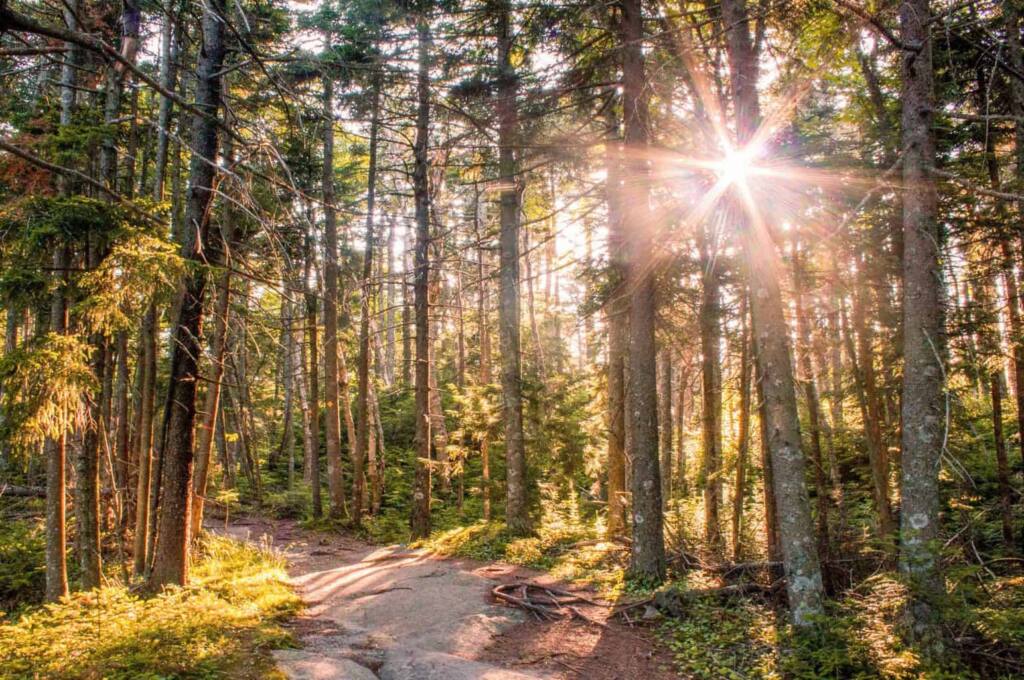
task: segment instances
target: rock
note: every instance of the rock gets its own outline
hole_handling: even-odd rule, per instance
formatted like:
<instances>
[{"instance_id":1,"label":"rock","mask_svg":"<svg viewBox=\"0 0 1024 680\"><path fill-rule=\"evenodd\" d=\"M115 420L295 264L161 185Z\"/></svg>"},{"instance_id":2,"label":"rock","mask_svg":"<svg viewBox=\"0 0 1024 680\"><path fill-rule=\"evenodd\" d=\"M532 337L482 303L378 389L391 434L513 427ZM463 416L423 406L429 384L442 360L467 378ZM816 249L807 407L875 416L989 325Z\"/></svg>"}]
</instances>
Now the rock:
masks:
<instances>
[{"instance_id":1,"label":"rock","mask_svg":"<svg viewBox=\"0 0 1024 680\"><path fill-rule=\"evenodd\" d=\"M384 663L379 672L381 680L538 680L539 676L526 674L442 653L406 648L396 648L388 651Z\"/></svg>"},{"instance_id":2,"label":"rock","mask_svg":"<svg viewBox=\"0 0 1024 680\"><path fill-rule=\"evenodd\" d=\"M349 659L333 657L303 650L286 649L273 651L273 656L279 667L290 680L378 680L378 676L367 668Z\"/></svg>"}]
</instances>

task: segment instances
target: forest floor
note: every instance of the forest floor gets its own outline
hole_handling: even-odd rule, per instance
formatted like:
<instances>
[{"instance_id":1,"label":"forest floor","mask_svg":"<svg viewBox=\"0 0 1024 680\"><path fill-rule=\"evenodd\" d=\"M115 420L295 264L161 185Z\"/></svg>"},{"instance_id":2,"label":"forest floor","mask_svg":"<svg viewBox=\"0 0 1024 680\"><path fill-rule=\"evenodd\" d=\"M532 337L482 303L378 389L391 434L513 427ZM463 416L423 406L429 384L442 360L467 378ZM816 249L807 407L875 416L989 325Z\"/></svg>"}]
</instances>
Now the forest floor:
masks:
<instances>
[{"instance_id":1,"label":"forest floor","mask_svg":"<svg viewBox=\"0 0 1024 680\"><path fill-rule=\"evenodd\" d=\"M286 558L291 581L307 606L289 625L301 647L273 652L280 669L292 680L525 680L530 678L608 680L643 678L666 680L678 677L671 669L671 656L646 629L633 628L608 620L608 607L583 604L579 610L591 621L573 620L541 621L528 612L498 603L491 593L497 584L534 582L576 591L580 588L561 584L547 574L506 564L443 558L399 545L375 546L346 535L306 530L293 521L240 518L226 527L211 526L212 531L271 546Z\"/></svg>"}]
</instances>

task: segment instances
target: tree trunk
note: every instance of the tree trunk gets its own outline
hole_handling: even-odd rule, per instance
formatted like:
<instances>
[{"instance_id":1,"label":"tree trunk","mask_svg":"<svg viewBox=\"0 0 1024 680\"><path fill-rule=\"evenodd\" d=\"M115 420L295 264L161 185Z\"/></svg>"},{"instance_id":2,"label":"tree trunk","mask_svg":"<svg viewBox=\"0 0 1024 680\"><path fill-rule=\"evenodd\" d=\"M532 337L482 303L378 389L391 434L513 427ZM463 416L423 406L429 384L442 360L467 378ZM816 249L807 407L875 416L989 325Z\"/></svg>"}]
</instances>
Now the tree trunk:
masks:
<instances>
[{"instance_id":1,"label":"tree trunk","mask_svg":"<svg viewBox=\"0 0 1024 680\"><path fill-rule=\"evenodd\" d=\"M888 454L881 428L884 418L877 383L874 363L873 328L866 318L870 285L867 278L865 262L861 261L858 270L859 289L853 307L853 320L857 335L859 366L859 381L864 403L863 415L873 486L873 496L878 517L878 534L884 540L888 540L896 529L890 502L890 467Z\"/></svg>"},{"instance_id":2,"label":"tree trunk","mask_svg":"<svg viewBox=\"0 0 1024 680\"><path fill-rule=\"evenodd\" d=\"M415 159L413 185L415 202L416 236L414 259L414 303L416 336L415 345L415 443L416 459L412 509L410 523L412 538L423 538L430 534L431 463L431 441L429 379L430 370L429 299L430 199L428 181L429 160L428 155L430 112L430 27L428 18L422 14L417 21L418 48L417 105L417 129L414 149Z\"/></svg>"},{"instance_id":3,"label":"tree trunk","mask_svg":"<svg viewBox=\"0 0 1024 680\"><path fill-rule=\"evenodd\" d=\"M214 333L211 345L211 371L208 377L202 421L199 427L199 442L195 458L191 536L197 536L202 526L211 454L221 398L221 392L224 375L224 363L227 337L231 279L230 271L225 271L220 277L214 313ZM229 243L234 239L229 238Z\"/></svg>"},{"instance_id":4,"label":"tree trunk","mask_svg":"<svg viewBox=\"0 0 1024 680\"><path fill-rule=\"evenodd\" d=\"M748 321L748 298L746 291L742 291L740 301L741 332L740 375L740 408L732 515L732 560L738 563L741 558L744 502L746 497L746 471L749 454L750 410L750 335Z\"/></svg>"},{"instance_id":5,"label":"tree trunk","mask_svg":"<svg viewBox=\"0 0 1024 680\"><path fill-rule=\"evenodd\" d=\"M938 226L936 183L929 170L935 165L933 72L929 28L931 17L930 0L903 0L899 8L901 41L918 49L902 52L902 100L904 287L903 316L904 347L900 537L900 569L911 585L911 632L916 638L932 644L937 633L937 601L944 593L937 546L940 504L938 478L946 424L945 379L945 344L943 282L940 264L940 230Z\"/></svg>"},{"instance_id":6,"label":"tree trunk","mask_svg":"<svg viewBox=\"0 0 1024 680\"><path fill-rule=\"evenodd\" d=\"M506 522L513 535L528 534L532 529L527 503L527 471L523 427L521 371L519 242L520 220L520 193L516 154L519 141L518 101L518 78L513 65L514 36L511 24L511 3L507 0L499 0L496 8L498 55L497 98L500 204L500 296L499 317L506 462Z\"/></svg>"},{"instance_id":7,"label":"tree trunk","mask_svg":"<svg viewBox=\"0 0 1024 680\"><path fill-rule=\"evenodd\" d=\"M357 386L356 433L355 462L353 473L353 520L357 527L360 523L363 510L364 472L370 433L368 398L369 388L370 340L370 324L374 241L374 214L376 193L377 153L379 122L378 118L380 81L381 77L378 71L373 77L367 194L367 206L362 288ZM371 489L376 485L376 471L372 465L368 471Z\"/></svg>"},{"instance_id":8,"label":"tree trunk","mask_svg":"<svg viewBox=\"0 0 1024 680\"><path fill-rule=\"evenodd\" d=\"M305 236L304 271L304 288L306 320L304 334L308 351L304 353L306 362L305 374L308 381L307 398L304 402L304 449L305 463L312 494L312 514L314 519L320 519L323 513L321 493L319 448L320 435L319 362L317 336L317 303L316 284L312 281L313 263L315 256L314 237L311 224Z\"/></svg>"},{"instance_id":9,"label":"tree trunk","mask_svg":"<svg viewBox=\"0 0 1024 680\"><path fill-rule=\"evenodd\" d=\"M626 434L625 430L626 384L625 360L629 339L629 298L625 282L628 261L626 254L626 236L622 220L621 143L619 139L619 124L613 105L606 106L606 172L605 199L607 207L608 239L608 257L615 282L607 304L608 348L607 381L608 420L607 483L608 509L606 534L611 538L624 534L626 527Z\"/></svg>"},{"instance_id":10,"label":"tree trunk","mask_svg":"<svg viewBox=\"0 0 1024 680\"><path fill-rule=\"evenodd\" d=\"M162 474L163 498L159 522L159 537L156 545L150 587L155 589L166 584L185 585L188 581L189 522L191 509L191 476L196 400L197 363L206 281L205 273L196 268L186 275L178 320L173 331L170 378L162 436L164 461ZM216 121L221 99L221 73L225 54L223 13L224 0L210 0L204 7L202 22L203 43L197 66L195 105L199 112L193 116L192 151L189 188L182 241L182 257L200 264L209 231L209 207L216 168L208 161L218 156L218 129Z\"/></svg>"},{"instance_id":11,"label":"tree trunk","mask_svg":"<svg viewBox=\"0 0 1024 680\"><path fill-rule=\"evenodd\" d=\"M46 600L53 602L68 594L68 585L66 559L66 434L62 433L54 438L48 438L44 444L44 455L46 459ZM69 249L65 246L57 246L54 251L52 263L56 274L61 279L51 296L50 332L60 334L67 333L68 311L65 290L68 284Z\"/></svg>"},{"instance_id":12,"label":"tree trunk","mask_svg":"<svg viewBox=\"0 0 1024 680\"><path fill-rule=\"evenodd\" d=\"M323 170L322 184L324 219L324 357L326 392L326 452L328 467L329 513L332 518L343 518L346 513L342 468L340 420L340 387L338 333L338 239L335 200L334 161L334 120L333 77L326 71L323 77Z\"/></svg>"},{"instance_id":13,"label":"tree trunk","mask_svg":"<svg viewBox=\"0 0 1024 680\"><path fill-rule=\"evenodd\" d=\"M664 579L666 572L658 443L655 328L656 321L655 258L656 227L650 211L650 168L646 158L648 143L648 118L647 85L642 47L643 39L642 0L625 0L622 4L621 36L623 67L624 146L629 180L623 192L623 224L629 239L629 263L627 280L630 293L629 338L629 386L627 396L627 408L631 414L628 424L632 431L632 550L629 570L634 577L649 583L658 583Z\"/></svg>"},{"instance_id":14,"label":"tree trunk","mask_svg":"<svg viewBox=\"0 0 1024 680\"><path fill-rule=\"evenodd\" d=\"M479 191L475 195L474 225L478 244L478 327L480 352L479 367L479 383L482 388L489 386L492 380L491 363L490 329L488 322L488 289L484 266L485 250L483 246L479 218ZM492 496L490 466L490 432L486 429L481 433L479 442L482 467L481 491L483 506L483 520L490 522L492 515Z\"/></svg>"},{"instance_id":15,"label":"tree trunk","mask_svg":"<svg viewBox=\"0 0 1024 680\"><path fill-rule=\"evenodd\" d=\"M831 548L829 516L829 495L827 489L822 442L822 419L817 384L817 377L813 366L811 329L805 299L807 284L807 272L803 259L808 256L804 251L805 246L799 237L798 232L794 231L792 258L794 289L794 298L799 344L799 362L808 417L809 432L817 512L817 533L819 558L823 563L828 561Z\"/></svg>"},{"instance_id":16,"label":"tree trunk","mask_svg":"<svg viewBox=\"0 0 1024 680\"><path fill-rule=\"evenodd\" d=\"M720 473L722 447L721 324L718 260L716 253L717 246L709 241L708 232L713 227L709 224L698 227L698 233L702 275L702 295L699 313L702 365L702 415L703 457L699 482L703 489L704 513L704 540L710 550L715 551L721 548L722 540L719 515L721 502L722 486Z\"/></svg>"},{"instance_id":17,"label":"tree trunk","mask_svg":"<svg viewBox=\"0 0 1024 680\"><path fill-rule=\"evenodd\" d=\"M659 432L660 471L662 490L662 507L667 508L668 502L672 495L673 439L672 415L673 381L673 371L671 351L664 348L661 353L661 372L659 398L659 422L661 426Z\"/></svg>"},{"instance_id":18,"label":"tree trunk","mask_svg":"<svg viewBox=\"0 0 1024 680\"><path fill-rule=\"evenodd\" d=\"M812 521L804 478L805 461L802 451L788 330L784 314L780 287L781 269L775 243L755 210L741 224L747 271L750 282L750 298L754 332L758 343L757 360L764 398L764 412L777 506L778 527L786 579L787 591L793 622L799 626L810 625L822 611L823 586L819 560L814 548ZM758 68L750 34L749 20L745 0L723 0L721 7L726 36L729 68L739 148L744 148L751 140L759 122Z\"/></svg>"},{"instance_id":19,"label":"tree trunk","mask_svg":"<svg viewBox=\"0 0 1024 680\"><path fill-rule=\"evenodd\" d=\"M140 392L135 455L138 467L133 562L133 572L137 577L145 574L149 560L149 538L151 495L155 488L152 472L152 459L156 377L156 339L158 319L155 306L151 304L147 310L140 336L139 360L142 365L140 372Z\"/></svg>"}]
</instances>

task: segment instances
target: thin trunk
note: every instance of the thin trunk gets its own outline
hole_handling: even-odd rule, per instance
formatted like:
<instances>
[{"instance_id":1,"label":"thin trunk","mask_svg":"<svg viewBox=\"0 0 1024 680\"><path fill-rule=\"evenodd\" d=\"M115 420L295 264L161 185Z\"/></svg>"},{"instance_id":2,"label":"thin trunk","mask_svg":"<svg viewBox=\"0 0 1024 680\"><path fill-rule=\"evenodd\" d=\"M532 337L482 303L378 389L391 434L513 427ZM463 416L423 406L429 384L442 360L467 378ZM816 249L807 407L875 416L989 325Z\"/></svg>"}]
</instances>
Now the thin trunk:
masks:
<instances>
[{"instance_id":1,"label":"thin trunk","mask_svg":"<svg viewBox=\"0 0 1024 680\"><path fill-rule=\"evenodd\" d=\"M698 235L702 274L702 295L699 313L702 364L702 439L703 457L699 483L703 490L704 512L704 541L712 551L718 551L722 545L722 537L720 524L720 509L722 494L722 482L719 472L722 456L721 308L720 275L717 254L717 245L711 242L708 233L712 228L712 224L700 227Z\"/></svg>"},{"instance_id":2,"label":"thin trunk","mask_svg":"<svg viewBox=\"0 0 1024 680\"><path fill-rule=\"evenodd\" d=\"M626 441L625 422L626 382L625 361L629 338L629 298L625 283L627 263L626 250L626 236L622 221L621 146L618 129L619 123L613 106L606 107L606 172L605 199L607 206L608 240L608 255L615 281L607 306L608 344L607 384L608 413L607 490L608 499L607 536L614 537L622 535L626 529Z\"/></svg>"},{"instance_id":3,"label":"thin trunk","mask_svg":"<svg viewBox=\"0 0 1024 680\"><path fill-rule=\"evenodd\" d=\"M743 513L746 496L746 471L749 455L750 409L751 392L750 387L750 336L748 320L748 297L743 290L740 301L741 341L739 386L740 398L739 430L737 438L737 451L732 510L732 560L740 562L742 548Z\"/></svg>"},{"instance_id":4,"label":"thin trunk","mask_svg":"<svg viewBox=\"0 0 1024 680\"><path fill-rule=\"evenodd\" d=\"M194 538L201 531L208 481L208 476L216 424L220 407L222 385L224 377L224 361L227 342L228 316L230 297L231 276L229 271L225 271L220 278L214 312L214 332L211 344L211 371L206 382L206 390L202 421L199 427L199 441L195 457L195 468L193 484L193 502L191 524L191 534Z\"/></svg>"},{"instance_id":5,"label":"thin trunk","mask_svg":"<svg viewBox=\"0 0 1024 680\"><path fill-rule=\"evenodd\" d=\"M46 463L46 600L55 601L68 594L66 555L66 434L62 433L54 438L48 438L43 446ZM55 271L61 280L51 296L50 332L60 334L67 333L68 311L65 290L68 284L69 252L67 246L57 246L54 251L52 262Z\"/></svg>"},{"instance_id":6,"label":"thin trunk","mask_svg":"<svg viewBox=\"0 0 1024 680\"><path fill-rule=\"evenodd\" d=\"M319 450L320 452L320 419L319 370L316 284L311 280L315 248L311 225L305 236L304 292L305 300L305 345L308 349L304 354L306 363L305 372L308 383L307 398L304 402L304 448L305 462L312 494L312 514L314 519L320 519L323 515L321 492Z\"/></svg>"},{"instance_id":7,"label":"thin trunk","mask_svg":"<svg viewBox=\"0 0 1024 680\"><path fill-rule=\"evenodd\" d=\"M325 72L323 79L323 167L322 186L324 218L324 349L326 416L326 452L328 467L329 511L332 518L343 518L346 513L346 502L342 474L340 418L341 401L339 365L338 328L338 238L335 199L334 160L334 83L330 74Z\"/></svg>"},{"instance_id":8,"label":"thin trunk","mask_svg":"<svg viewBox=\"0 0 1024 680\"><path fill-rule=\"evenodd\" d=\"M673 434L672 422L673 370L671 352L667 349L663 349L661 353L661 371L659 397L659 422L662 426L659 431L660 441L659 445L660 461L660 470L662 489L662 505L665 509L672 494Z\"/></svg>"},{"instance_id":9,"label":"thin trunk","mask_svg":"<svg viewBox=\"0 0 1024 680\"><path fill-rule=\"evenodd\" d=\"M808 276L804 258L809 256L805 253L805 247L798 234L794 231L792 258L794 289L794 300L799 344L798 349L799 363L808 418L808 424L815 490L818 548L819 558L823 563L828 560L831 548L829 516L829 497L824 466L824 457L822 443L822 418L817 383L817 377L813 366L811 328L805 299Z\"/></svg>"},{"instance_id":10,"label":"thin trunk","mask_svg":"<svg viewBox=\"0 0 1024 680\"><path fill-rule=\"evenodd\" d=\"M488 288L484 265L485 250L481 242L478 252L478 326L480 353L479 380L480 385L485 388L492 383L490 332L488 321ZM482 464L482 474L481 485L483 508L483 519L490 522L492 514L492 496L490 466L490 432L485 429L480 435L480 452ZM477 239L480 240L480 225L477 217L479 213L479 192L474 196L477 203L474 217Z\"/></svg>"},{"instance_id":11,"label":"thin trunk","mask_svg":"<svg viewBox=\"0 0 1024 680\"><path fill-rule=\"evenodd\" d=\"M887 450L881 430L884 417L878 389L874 364L873 328L866 318L869 290L864 263L860 261L858 269L859 288L853 303L853 323L857 334L858 382L863 395L863 418L873 485L873 495L878 521L878 535L887 542L894 534L895 522L890 502L890 467Z\"/></svg>"},{"instance_id":12,"label":"thin trunk","mask_svg":"<svg viewBox=\"0 0 1024 680\"><path fill-rule=\"evenodd\" d=\"M137 420L136 448L135 455L138 467L133 562L133 571L136 576L143 576L149 562L148 558L151 496L152 482L152 450L155 401L156 335L158 319L154 304L150 305L144 319L140 339L139 361L141 362L139 412Z\"/></svg>"}]
</instances>

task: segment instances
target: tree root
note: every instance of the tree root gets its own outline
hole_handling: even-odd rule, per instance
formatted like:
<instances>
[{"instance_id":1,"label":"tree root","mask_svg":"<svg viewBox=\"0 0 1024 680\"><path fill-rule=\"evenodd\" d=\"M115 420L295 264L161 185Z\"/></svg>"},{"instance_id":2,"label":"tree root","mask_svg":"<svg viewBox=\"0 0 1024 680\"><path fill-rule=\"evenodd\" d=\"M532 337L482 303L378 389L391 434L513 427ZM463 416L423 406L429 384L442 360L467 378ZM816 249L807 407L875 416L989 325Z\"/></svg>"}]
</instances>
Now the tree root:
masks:
<instances>
[{"instance_id":1,"label":"tree root","mask_svg":"<svg viewBox=\"0 0 1024 680\"><path fill-rule=\"evenodd\" d=\"M545 586L534 583L512 583L495 586L492 590L492 595L498 600L529 611L541 620L579 619L587 623L601 627L607 627L606 624L587 615L574 605L582 603L603 607L610 606L569 591L550 586Z\"/></svg>"}]
</instances>

